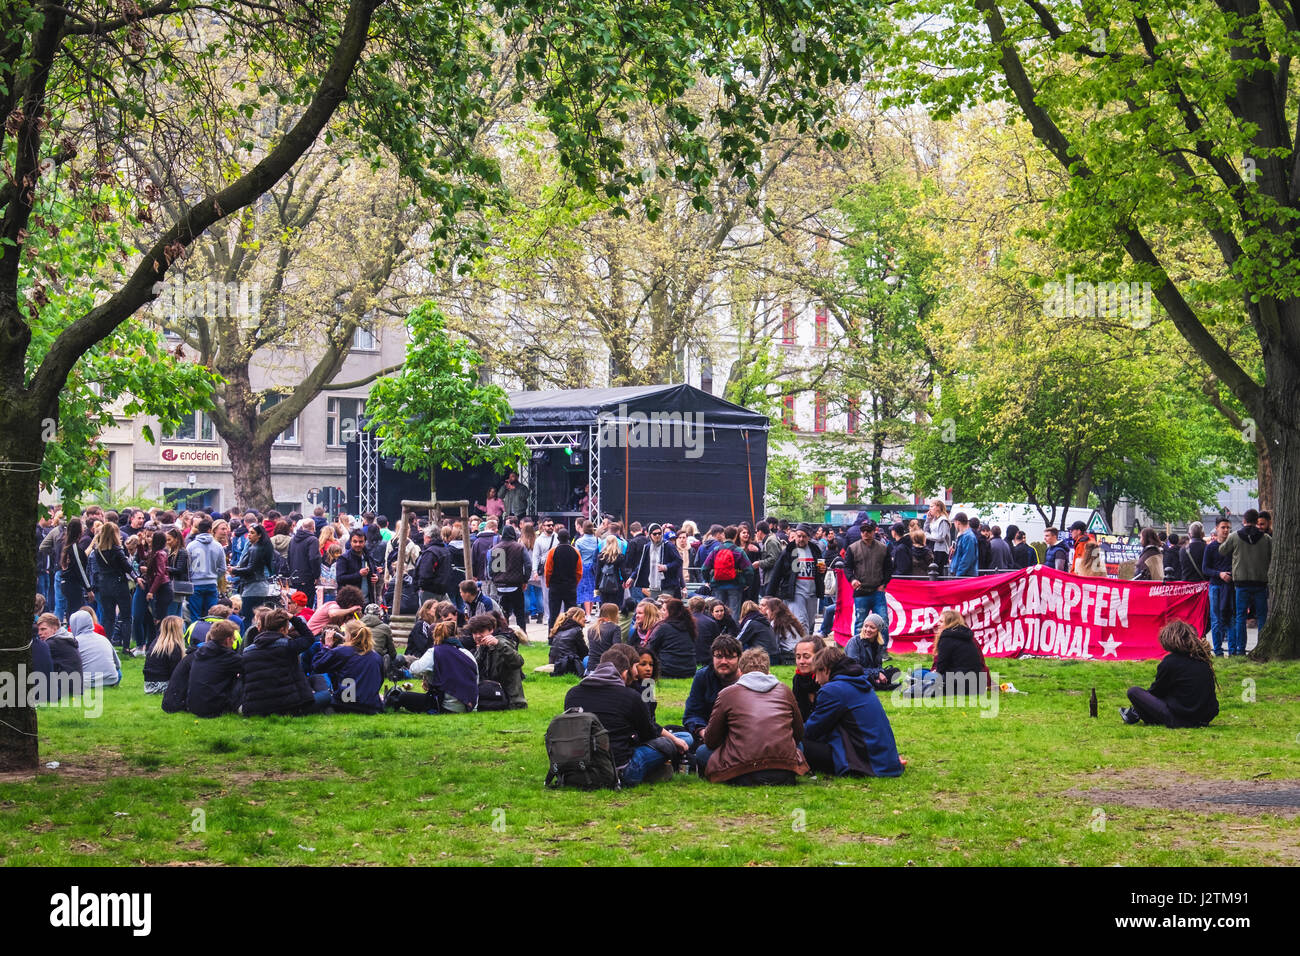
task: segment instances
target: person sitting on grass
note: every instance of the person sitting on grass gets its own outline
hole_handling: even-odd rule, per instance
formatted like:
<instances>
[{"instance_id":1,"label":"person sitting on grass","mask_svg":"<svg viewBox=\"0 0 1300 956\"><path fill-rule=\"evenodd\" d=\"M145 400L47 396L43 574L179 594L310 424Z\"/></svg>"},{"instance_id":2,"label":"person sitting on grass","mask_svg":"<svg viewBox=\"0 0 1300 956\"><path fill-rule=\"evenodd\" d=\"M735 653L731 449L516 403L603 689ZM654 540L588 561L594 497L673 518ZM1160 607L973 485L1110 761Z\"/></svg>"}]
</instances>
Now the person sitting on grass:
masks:
<instances>
[{"instance_id":1,"label":"person sitting on grass","mask_svg":"<svg viewBox=\"0 0 1300 956\"><path fill-rule=\"evenodd\" d=\"M715 640L712 647L712 665L696 672L685 706L683 723L690 734L697 740L702 739L703 731L708 722L718 694L723 688L735 682L739 675L737 670L742 648L736 638L726 634L721 634Z\"/></svg>"},{"instance_id":2,"label":"person sitting on grass","mask_svg":"<svg viewBox=\"0 0 1300 956\"><path fill-rule=\"evenodd\" d=\"M51 663L49 691L46 702L56 702L65 690L79 690L82 680L83 664L77 641L67 629L63 627L55 614L43 613L37 621L38 636L47 648Z\"/></svg>"},{"instance_id":3,"label":"person sitting on grass","mask_svg":"<svg viewBox=\"0 0 1300 956\"><path fill-rule=\"evenodd\" d=\"M678 598L669 597L663 600L663 614L649 639L642 645L651 649L659 660L664 678L693 678L697 669L695 665L695 642L696 636L695 623L685 604Z\"/></svg>"},{"instance_id":4,"label":"person sitting on grass","mask_svg":"<svg viewBox=\"0 0 1300 956\"><path fill-rule=\"evenodd\" d=\"M720 624L708 612L709 600L700 596L693 596L686 603L696 626L695 659L696 667L708 666L711 662L711 650L712 642L721 631Z\"/></svg>"},{"instance_id":5,"label":"person sitting on grass","mask_svg":"<svg viewBox=\"0 0 1300 956\"><path fill-rule=\"evenodd\" d=\"M207 635L211 626L220 621L229 619L232 613L231 606L218 603L211 606L205 617L191 623L185 634L187 648L192 651L204 643L207 639ZM237 640L236 647L240 647L239 634L240 628L239 624L232 622L236 628Z\"/></svg>"},{"instance_id":6,"label":"person sitting on grass","mask_svg":"<svg viewBox=\"0 0 1300 956\"><path fill-rule=\"evenodd\" d=\"M69 630L77 643L82 662L82 677L83 687L99 687L116 686L121 680L121 664L116 650L107 637L94 633L92 616L84 610L75 612L69 617Z\"/></svg>"},{"instance_id":7,"label":"person sitting on grass","mask_svg":"<svg viewBox=\"0 0 1300 956\"><path fill-rule=\"evenodd\" d=\"M768 596L761 599L760 609L769 622L779 645L779 653L775 655L769 653L769 659L774 663L784 665L793 664L794 649L798 642L807 636L808 631L800 620L795 616L787 603L778 597Z\"/></svg>"},{"instance_id":8,"label":"person sitting on grass","mask_svg":"<svg viewBox=\"0 0 1300 956\"><path fill-rule=\"evenodd\" d=\"M653 723L639 692L628 685L639 657L636 650L625 644L619 644L604 653L596 669L566 693L563 709L579 708L596 716L606 730L613 760L624 787L670 779L672 775L671 753L685 754L689 748L689 734L675 735ZM666 742L656 746L657 739Z\"/></svg>"},{"instance_id":9,"label":"person sitting on grass","mask_svg":"<svg viewBox=\"0 0 1300 956\"><path fill-rule=\"evenodd\" d=\"M1173 728L1203 727L1208 725L1219 713L1216 689L1217 684L1210 647L1185 620L1175 619L1165 624L1159 635L1160 644L1169 653L1157 664L1155 680L1149 689L1131 686L1127 693L1131 706L1119 710L1125 724L1135 724L1141 721Z\"/></svg>"},{"instance_id":10,"label":"person sitting on grass","mask_svg":"<svg viewBox=\"0 0 1300 956\"><path fill-rule=\"evenodd\" d=\"M379 654L375 653L371 631L356 618L345 621L343 627L346 643L336 645L333 638L313 658L312 667L315 672L327 674L330 678L333 689L332 705L335 710L366 714L376 714L383 711L384 705L379 692L383 682L384 664ZM339 590L345 591L350 585Z\"/></svg>"},{"instance_id":11,"label":"person sitting on grass","mask_svg":"<svg viewBox=\"0 0 1300 956\"><path fill-rule=\"evenodd\" d=\"M300 663L301 654L317 640L303 619L283 609L268 609L258 630L250 633L243 651L243 691L240 712L245 716L283 715L296 716L322 710L329 705L332 695L328 689L313 693Z\"/></svg>"},{"instance_id":12,"label":"person sitting on grass","mask_svg":"<svg viewBox=\"0 0 1300 956\"><path fill-rule=\"evenodd\" d=\"M437 622L435 610L439 602L428 598L420 607L416 615L416 619L408 634L405 654L410 661L421 658L433 644L432 639L433 629Z\"/></svg>"},{"instance_id":13,"label":"person sitting on grass","mask_svg":"<svg viewBox=\"0 0 1300 956\"><path fill-rule=\"evenodd\" d=\"M744 785L794 785L800 775L808 772L808 764L797 743L803 738L803 723L792 691L769 673L769 658L762 649L753 648L743 652L738 663L739 680L720 690L696 754L696 768L708 781Z\"/></svg>"},{"instance_id":14,"label":"person sitting on grass","mask_svg":"<svg viewBox=\"0 0 1300 956\"><path fill-rule=\"evenodd\" d=\"M754 649L761 649L768 655L769 661L780 658L780 642L768 618L758 603L751 601L745 601L740 608L740 630L736 636L743 650Z\"/></svg>"},{"instance_id":15,"label":"person sitting on grass","mask_svg":"<svg viewBox=\"0 0 1300 956\"><path fill-rule=\"evenodd\" d=\"M629 686L640 693L652 721L656 721L657 705L657 684L661 676L659 662L653 651L643 647L638 653L638 660L631 675Z\"/></svg>"},{"instance_id":16,"label":"person sitting on grass","mask_svg":"<svg viewBox=\"0 0 1300 956\"><path fill-rule=\"evenodd\" d=\"M445 621L435 626L433 633L433 645L417 660L410 665L412 676L422 676L425 692L421 693L394 687L384 701L386 707L427 714L472 712L477 706L479 677L477 662L475 656L458 645L449 642L455 631L454 621Z\"/></svg>"},{"instance_id":17,"label":"person sitting on grass","mask_svg":"<svg viewBox=\"0 0 1300 956\"><path fill-rule=\"evenodd\" d=\"M943 612L940 618L934 653L933 670L936 674L935 691L939 696L975 696L989 693L989 678L988 669L979 644L959 612L950 609Z\"/></svg>"},{"instance_id":18,"label":"person sitting on grass","mask_svg":"<svg viewBox=\"0 0 1300 956\"><path fill-rule=\"evenodd\" d=\"M583 659L588 656L588 649L583 634L583 625L585 621L585 612L580 605L568 609L558 616L551 631L548 661L553 666L552 675L557 676L571 673L580 675L584 673Z\"/></svg>"},{"instance_id":19,"label":"person sitting on grass","mask_svg":"<svg viewBox=\"0 0 1300 956\"><path fill-rule=\"evenodd\" d=\"M490 613L472 616L467 624L466 630L475 643L474 657L478 666L478 681L493 681L499 684L506 696L509 709L527 709L527 704L522 686L524 660L503 617Z\"/></svg>"},{"instance_id":20,"label":"person sitting on grass","mask_svg":"<svg viewBox=\"0 0 1300 956\"><path fill-rule=\"evenodd\" d=\"M842 776L900 776L903 770L887 715L859 665L847 657L839 646L829 646L818 652L813 661L814 675L821 686L813 710L804 726L804 753L811 770Z\"/></svg>"},{"instance_id":21,"label":"person sitting on grass","mask_svg":"<svg viewBox=\"0 0 1300 956\"><path fill-rule=\"evenodd\" d=\"M599 606L599 618L587 629L586 642L588 646L588 655L585 661L586 672L590 673L598 665L600 657L608 649L621 641L621 635L618 623L619 609L616 604L606 603Z\"/></svg>"},{"instance_id":22,"label":"person sitting on grass","mask_svg":"<svg viewBox=\"0 0 1300 956\"><path fill-rule=\"evenodd\" d=\"M170 677L161 707L167 713L188 712L200 717L214 717L235 711L242 696L241 678L243 662L241 655L232 648L238 633L233 623L223 620L211 625L205 641L192 653L185 656Z\"/></svg>"},{"instance_id":23,"label":"person sitting on grass","mask_svg":"<svg viewBox=\"0 0 1300 956\"><path fill-rule=\"evenodd\" d=\"M813 667L813 661L816 654L826 646L823 638L819 635L812 635L805 638L795 646L795 671L792 681L792 691L795 697L801 720L806 722L812 710L820 684L816 680Z\"/></svg>"},{"instance_id":24,"label":"person sitting on grass","mask_svg":"<svg viewBox=\"0 0 1300 956\"><path fill-rule=\"evenodd\" d=\"M175 615L168 615L160 622L157 635L147 650L143 670L144 690L146 694L165 694L171 676L185 655L185 647L182 618Z\"/></svg>"},{"instance_id":25,"label":"person sitting on grass","mask_svg":"<svg viewBox=\"0 0 1300 956\"><path fill-rule=\"evenodd\" d=\"M354 585L338 587L335 599L323 603L313 614L308 622L308 626L314 635L319 636L328 624L340 625L349 618L359 618L365 602L360 588Z\"/></svg>"}]
</instances>

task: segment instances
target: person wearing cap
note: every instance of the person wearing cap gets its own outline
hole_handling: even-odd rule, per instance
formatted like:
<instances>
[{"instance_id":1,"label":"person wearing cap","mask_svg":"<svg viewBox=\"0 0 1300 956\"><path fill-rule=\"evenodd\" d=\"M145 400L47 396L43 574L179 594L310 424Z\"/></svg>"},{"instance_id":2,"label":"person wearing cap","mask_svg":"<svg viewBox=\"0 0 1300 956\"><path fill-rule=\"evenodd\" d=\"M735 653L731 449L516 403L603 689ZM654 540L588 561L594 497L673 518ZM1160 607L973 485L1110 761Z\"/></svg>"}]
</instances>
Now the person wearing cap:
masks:
<instances>
[{"instance_id":1,"label":"person wearing cap","mask_svg":"<svg viewBox=\"0 0 1300 956\"><path fill-rule=\"evenodd\" d=\"M1089 538L1086 532L1087 528L1086 523L1080 520L1071 524L1069 530L1071 540L1073 544L1073 549L1070 561L1070 573L1077 573L1075 569L1083 567L1084 550Z\"/></svg>"},{"instance_id":2,"label":"person wearing cap","mask_svg":"<svg viewBox=\"0 0 1300 956\"><path fill-rule=\"evenodd\" d=\"M657 600L662 592L672 597L680 597L683 585L681 558L676 547L665 544L663 528L658 523L649 525L647 542L641 549L640 559L633 577L633 586L642 590L648 599Z\"/></svg>"},{"instance_id":3,"label":"person wearing cap","mask_svg":"<svg viewBox=\"0 0 1300 956\"><path fill-rule=\"evenodd\" d=\"M798 525L774 569L766 594L783 599L794 614L803 624L807 633L813 633L817 628L819 603L824 595L824 562L819 548L812 538L812 526L806 523Z\"/></svg>"},{"instance_id":4,"label":"person wearing cap","mask_svg":"<svg viewBox=\"0 0 1300 956\"><path fill-rule=\"evenodd\" d=\"M888 613L885 595L885 587L893 575L893 563L889 548L875 537L876 523L869 517L862 522L860 537L850 545L846 552L845 572L853 587L854 607L853 634L859 633L868 614L873 613L883 620L887 618Z\"/></svg>"}]
</instances>

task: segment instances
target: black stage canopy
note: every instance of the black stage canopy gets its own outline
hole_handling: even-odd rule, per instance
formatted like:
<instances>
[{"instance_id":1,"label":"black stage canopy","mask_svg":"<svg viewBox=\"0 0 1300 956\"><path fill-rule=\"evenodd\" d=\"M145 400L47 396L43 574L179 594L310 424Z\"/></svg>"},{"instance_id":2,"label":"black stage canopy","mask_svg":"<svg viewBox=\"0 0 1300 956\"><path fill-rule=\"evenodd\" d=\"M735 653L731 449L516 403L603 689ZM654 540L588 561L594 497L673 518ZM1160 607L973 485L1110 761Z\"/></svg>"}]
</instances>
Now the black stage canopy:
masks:
<instances>
[{"instance_id":1,"label":"black stage canopy","mask_svg":"<svg viewBox=\"0 0 1300 956\"><path fill-rule=\"evenodd\" d=\"M726 523L752 516L761 517L766 478L768 418L686 384L635 387L511 392L508 397L515 414L500 430L501 436L522 436L529 451L521 472L530 489L530 512L540 514L574 514L588 487L600 513L611 514L623 520ZM362 436L358 455L349 457L349 499L395 517L401 497L425 497L428 480L398 472L367 448L367 436ZM439 497L484 501L487 487L504 476L483 467L456 472L439 470ZM368 463L374 471L370 481L363 480ZM481 435L483 445L495 443Z\"/></svg>"}]
</instances>

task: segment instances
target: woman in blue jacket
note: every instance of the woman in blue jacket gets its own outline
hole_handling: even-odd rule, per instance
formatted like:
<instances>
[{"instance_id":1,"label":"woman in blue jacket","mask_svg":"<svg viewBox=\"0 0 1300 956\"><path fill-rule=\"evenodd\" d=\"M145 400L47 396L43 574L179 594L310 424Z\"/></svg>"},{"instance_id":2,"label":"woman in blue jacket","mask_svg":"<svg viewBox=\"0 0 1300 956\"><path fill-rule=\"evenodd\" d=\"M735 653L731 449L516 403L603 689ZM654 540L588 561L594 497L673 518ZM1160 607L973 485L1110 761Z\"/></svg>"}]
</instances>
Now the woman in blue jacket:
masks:
<instances>
[{"instance_id":1,"label":"woman in blue jacket","mask_svg":"<svg viewBox=\"0 0 1300 956\"><path fill-rule=\"evenodd\" d=\"M373 648L373 639L369 628L353 617L343 625L347 643L331 647L322 646L312 660L313 672L330 674L333 691L332 705L335 710L371 714L381 713L384 707L379 691L383 681L383 660Z\"/></svg>"},{"instance_id":2,"label":"woman in blue jacket","mask_svg":"<svg viewBox=\"0 0 1300 956\"><path fill-rule=\"evenodd\" d=\"M804 729L803 750L810 766L814 771L832 773L838 776L901 776L903 768L888 719L862 668L836 645L819 650L813 660L814 677L821 686Z\"/></svg>"}]
</instances>

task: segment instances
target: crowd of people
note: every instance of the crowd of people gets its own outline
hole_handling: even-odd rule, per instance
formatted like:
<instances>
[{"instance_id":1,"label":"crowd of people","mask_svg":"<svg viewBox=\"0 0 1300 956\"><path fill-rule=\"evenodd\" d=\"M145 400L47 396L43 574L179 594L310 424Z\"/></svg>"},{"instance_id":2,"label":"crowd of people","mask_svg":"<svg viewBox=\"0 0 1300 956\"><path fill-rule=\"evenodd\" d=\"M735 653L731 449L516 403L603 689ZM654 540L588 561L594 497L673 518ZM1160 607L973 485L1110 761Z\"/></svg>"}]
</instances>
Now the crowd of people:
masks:
<instances>
[{"instance_id":1,"label":"crowd of people","mask_svg":"<svg viewBox=\"0 0 1300 956\"><path fill-rule=\"evenodd\" d=\"M601 716L626 786L686 765L710 779L739 783L790 782L803 773L897 775L903 768L878 694L907 680L888 661L889 630L884 588L894 576L961 575L1027 566L1041 560L1019 529L990 527L935 500L924 518L879 529L865 513L845 529L779 520L707 526L579 520L572 531L551 518L521 519L508 509L526 499L526 487L508 484L488 496L484 518L446 517L435 526L424 516L405 514L393 529L385 515L264 514L236 509L220 514L131 509L50 516L38 530L38 583L33 635L37 670L75 671L102 687L121 681L120 655L144 656L145 691L162 696L163 709L205 716L403 711L433 714L525 707L522 653L530 620L547 624L551 673L579 676L565 703ZM1246 614L1265 623L1270 549L1268 514L1247 513L1239 531L1223 520L1209 543L1196 523L1185 540L1146 529L1138 579L1210 581L1213 653L1243 653ZM1176 725L1213 719L1205 692L1209 646L1190 627L1164 644L1175 658L1148 692L1134 687L1123 718ZM933 663L912 690L937 694L961 685L987 693L988 670L973 634L954 610L940 620ZM1083 576L1106 573L1096 542L1077 521L1064 539L1049 527L1041 563ZM657 681L691 679L682 727L655 724ZM844 649L826 639L832 631L837 570L853 591L853 635ZM403 608L416 619L401 653L386 622L400 574ZM777 665L795 665L788 688L768 672Z\"/></svg>"}]
</instances>

